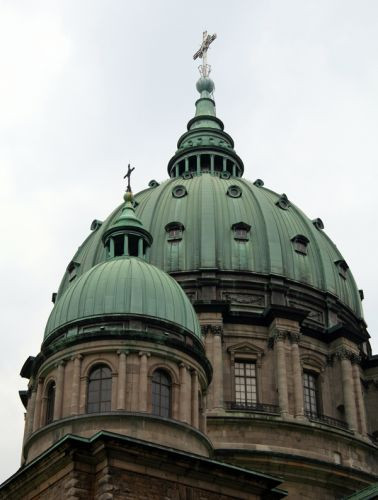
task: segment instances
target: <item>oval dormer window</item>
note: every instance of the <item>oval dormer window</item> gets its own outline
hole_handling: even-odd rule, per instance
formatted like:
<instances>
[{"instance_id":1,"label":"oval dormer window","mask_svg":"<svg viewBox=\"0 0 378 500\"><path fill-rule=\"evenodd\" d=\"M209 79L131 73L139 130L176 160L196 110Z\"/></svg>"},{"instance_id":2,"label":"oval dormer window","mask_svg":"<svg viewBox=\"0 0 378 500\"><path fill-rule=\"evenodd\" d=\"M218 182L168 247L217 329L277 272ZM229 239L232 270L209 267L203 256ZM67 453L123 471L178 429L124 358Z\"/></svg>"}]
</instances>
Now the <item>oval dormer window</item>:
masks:
<instances>
[{"instance_id":1,"label":"oval dormer window","mask_svg":"<svg viewBox=\"0 0 378 500\"><path fill-rule=\"evenodd\" d=\"M243 222L239 222L232 225L233 235L235 240L240 242L249 240L249 234L251 227L250 225Z\"/></svg>"},{"instance_id":2,"label":"oval dormer window","mask_svg":"<svg viewBox=\"0 0 378 500\"><path fill-rule=\"evenodd\" d=\"M298 234L291 239L295 251L303 255L307 255L307 248L309 243L309 239L305 236L300 234Z\"/></svg>"},{"instance_id":3,"label":"oval dormer window","mask_svg":"<svg viewBox=\"0 0 378 500\"><path fill-rule=\"evenodd\" d=\"M181 240L183 236L184 226L182 223L178 222L171 222L165 226L165 228L167 235L167 241L170 242L177 242Z\"/></svg>"}]
</instances>

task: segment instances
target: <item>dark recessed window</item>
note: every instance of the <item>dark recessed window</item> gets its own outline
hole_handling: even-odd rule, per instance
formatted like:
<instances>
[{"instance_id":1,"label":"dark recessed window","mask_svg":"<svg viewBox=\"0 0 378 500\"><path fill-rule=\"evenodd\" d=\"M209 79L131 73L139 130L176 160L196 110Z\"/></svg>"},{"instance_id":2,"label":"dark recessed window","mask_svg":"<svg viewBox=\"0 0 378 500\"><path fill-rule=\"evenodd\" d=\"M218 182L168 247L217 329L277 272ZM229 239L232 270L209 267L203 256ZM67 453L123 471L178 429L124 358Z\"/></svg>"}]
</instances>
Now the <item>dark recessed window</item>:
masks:
<instances>
[{"instance_id":1,"label":"dark recessed window","mask_svg":"<svg viewBox=\"0 0 378 500\"><path fill-rule=\"evenodd\" d=\"M234 369L235 373L235 401L237 404L248 405L253 404L257 402L257 392L256 369L256 365L254 362L241 360L242 361L235 361Z\"/></svg>"},{"instance_id":2,"label":"dark recessed window","mask_svg":"<svg viewBox=\"0 0 378 500\"><path fill-rule=\"evenodd\" d=\"M243 222L239 222L232 225L233 235L234 235L234 239L238 241L248 241L249 239L249 234L251 226Z\"/></svg>"},{"instance_id":3,"label":"dark recessed window","mask_svg":"<svg viewBox=\"0 0 378 500\"><path fill-rule=\"evenodd\" d=\"M52 422L54 417L55 395L56 389L55 382L50 382L48 387L47 390L46 413L45 420L46 425Z\"/></svg>"},{"instance_id":4,"label":"dark recessed window","mask_svg":"<svg viewBox=\"0 0 378 500\"><path fill-rule=\"evenodd\" d=\"M336 260L335 263L338 269L339 275L344 279L348 278L347 277L347 274L349 267L346 262L345 260Z\"/></svg>"},{"instance_id":5,"label":"dark recessed window","mask_svg":"<svg viewBox=\"0 0 378 500\"><path fill-rule=\"evenodd\" d=\"M307 255L307 248L309 243L309 239L305 236L300 234L295 236L291 239L291 240L293 244L294 250L298 253L305 255Z\"/></svg>"},{"instance_id":6,"label":"dark recessed window","mask_svg":"<svg viewBox=\"0 0 378 500\"><path fill-rule=\"evenodd\" d=\"M318 383L317 376L313 374L308 372L304 372L303 376L304 390L304 405L305 413L311 416L317 416L319 412L318 411L318 396L317 385Z\"/></svg>"},{"instance_id":7,"label":"dark recessed window","mask_svg":"<svg viewBox=\"0 0 378 500\"><path fill-rule=\"evenodd\" d=\"M80 265L79 263L75 261L71 261L67 268L67 270L69 274L69 281L71 281L76 278L77 274L77 271Z\"/></svg>"},{"instance_id":8,"label":"dark recessed window","mask_svg":"<svg viewBox=\"0 0 378 500\"><path fill-rule=\"evenodd\" d=\"M238 198L242 196L242 191L240 187L235 185L231 185L227 190L227 195L233 198Z\"/></svg>"},{"instance_id":9,"label":"dark recessed window","mask_svg":"<svg viewBox=\"0 0 378 500\"><path fill-rule=\"evenodd\" d=\"M92 231L96 231L97 230L101 227L102 223L102 221L95 219L94 219L91 224L90 228Z\"/></svg>"},{"instance_id":10,"label":"dark recessed window","mask_svg":"<svg viewBox=\"0 0 378 500\"><path fill-rule=\"evenodd\" d=\"M152 180L148 183L148 185L150 188L154 188L159 186L159 183L155 180L154 179Z\"/></svg>"},{"instance_id":11,"label":"dark recessed window","mask_svg":"<svg viewBox=\"0 0 378 500\"><path fill-rule=\"evenodd\" d=\"M289 207L290 209L291 204L286 194L282 194L277 201L276 204L278 207L284 210L287 210Z\"/></svg>"},{"instance_id":12,"label":"dark recessed window","mask_svg":"<svg viewBox=\"0 0 378 500\"><path fill-rule=\"evenodd\" d=\"M181 185L177 186L175 186L172 191L172 193L173 197L177 198L181 198L186 196L187 195L187 191L185 187Z\"/></svg>"},{"instance_id":13,"label":"dark recessed window","mask_svg":"<svg viewBox=\"0 0 378 500\"><path fill-rule=\"evenodd\" d=\"M182 223L178 222L172 222L168 224L167 224L165 228L168 238L167 238L169 242L179 241L181 240L183 236L184 226Z\"/></svg>"},{"instance_id":14,"label":"dark recessed window","mask_svg":"<svg viewBox=\"0 0 378 500\"><path fill-rule=\"evenodd\" d=\"M111 399L112 377L110 368L105 365L101 365L94 368L89 375L87 407L87 413L91 413L106 412L111 410Z\"/></svg>"},{"instance_id":15,"label":"dark recessed window","mask_svg":"<svg viewBox=\"0 0 378 500\"><path fill-rule=\"evenodd\" d=\"M170 376L166 372L162 370L157 370L153 373L152 382L152 414L164 417L171 417L171 387L172 385Z\"/></svg>"}]
</instances>

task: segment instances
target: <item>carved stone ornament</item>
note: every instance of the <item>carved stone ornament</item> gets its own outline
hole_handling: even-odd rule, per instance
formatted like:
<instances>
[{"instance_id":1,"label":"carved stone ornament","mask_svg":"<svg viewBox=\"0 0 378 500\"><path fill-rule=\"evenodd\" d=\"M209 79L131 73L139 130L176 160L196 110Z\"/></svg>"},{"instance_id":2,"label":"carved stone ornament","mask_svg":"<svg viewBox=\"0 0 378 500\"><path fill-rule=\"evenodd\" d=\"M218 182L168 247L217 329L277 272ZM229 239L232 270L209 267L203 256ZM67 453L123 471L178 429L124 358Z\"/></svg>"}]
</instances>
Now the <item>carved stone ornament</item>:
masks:
<instances>
[{"instance_id":1,"label":"carved stone ornament","mask_svg":"<svg viewBox=\"0 0 378 500\"><path fill-rule=\"evenodd\" d=\"M201 329L202 335L207 335L205 334L211 333L214 335L222 335L223 331L223 327L220 325L207 324L205 325L201 325Z\"/></svg>"},{"instance_id":2,"label":"carved stone ornament","mask_svg":"<svg viewBox=\"0 0 378 500\"><path fill-rule=\"evenodd\" d=\"M341 360L347 359L351 361L353 363L360 363L361 361L361 356L354 352L344 347L338 350L335 354L336 359Z\"/></svg>"},{"instance_id":3,"label":"carved stone ornament","mask_svg":"<svg viewBox=\"0 0 378 500\"><path fill-rule=\"evenodd\" d=\"M290 332L286 330L282 330L277 329L273 330L268 339L268 346L273 349L274 344L278 341L283 341L287 338L290 337Z\"/></svg>"},{"instance_id":4,"label":"carved stone ornament","mask_svg":"<svg viewBox=\"0 0 378 500\"><path fill-rule=\"evenodd\" d=\"M299 343L301 339L301 333L299 332L290 332L289 334L291 342L300 344Z\"/></svg>"},{"instance_id":5,"label":"carved stone ornament","mask_svg":"<svg viewBox=\"0 0 378 500\"><path fill-rule=\"evenodd\" d=\"M225 299L238 304L253 305L264 306L265 304L265 299L263 295L242 294L230 293L225 293L224 295Z\"/></svg>"}]
</instances>

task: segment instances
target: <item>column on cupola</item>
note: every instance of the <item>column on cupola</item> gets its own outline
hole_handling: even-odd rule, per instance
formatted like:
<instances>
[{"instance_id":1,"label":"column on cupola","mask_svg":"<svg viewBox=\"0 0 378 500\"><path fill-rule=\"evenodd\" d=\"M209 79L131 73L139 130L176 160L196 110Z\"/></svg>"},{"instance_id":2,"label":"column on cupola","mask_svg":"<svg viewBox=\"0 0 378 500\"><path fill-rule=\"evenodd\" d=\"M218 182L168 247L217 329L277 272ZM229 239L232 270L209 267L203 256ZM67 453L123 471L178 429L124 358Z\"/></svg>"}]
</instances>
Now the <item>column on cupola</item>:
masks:
<instances>
[{"instance_id":1,"label":"column on cupola","mask_svg":"<svg viewBox=\"0 0 378 500\"><path fill-rule=\"evenodd\" d=\"M54 410L53 420L58 420L62 418L62 412L63 400L64 390L65 368L65 361L62 360L58 363L57 372L55 395Z\"/></svg>"},{"instance_id":2,"label":"column on cupola","mask_svg":"<svg viewBox=\"0 0 378 500\"><path fill-rule=\"evenodd\" d=\"M213 347L213 336L210 330L210 325L201 325L201 329L205 342L205 349L206 355L210 362L212 367L214 366L213 363L214 356ZM213 384L212 382L208 388L207 399L207 403L206 408L210 411L213 407ZM214 377L214 372L213 375Z\"/></svg>"},{"instance_id":3,"label":"column on cupola","mask_svg":"<svg viewBox=\"0 0 378 500\"><path fill-rule=\"evenodd\" d=\"M82 355L78 354L71 359L73 364L73 368L71 388L71 394L70 415L76 415L79 413L80 393L81 366L82 359Z\"/></svg>"},{"instance_id":4,"label":"column on cupola","mask_svg":"<svg viewBox=\"0 0 378 500\"><path fill-rule=\"evenodd\" d=\"M33 431L33 422L35 414L36 398L37 392L37 388L32 383L31 389L31 393L30 397L28 401L27 410L26 422L25 437L28 437Z\"/></svg>"},{"instance_id":5,"label":"column on cupola","mask_svg":"<svg viewBox=\"0 0 378 500\"><path fill-rule=\"evenodd\" d=\"M272 327L270 334L270 342L274 349L275 368L277 389L278 393L278 400L281 413L281 416L287 417L289 413L288 392L286 360L286 352L285 341L288 335L287 331L286 331Z\"/></svg>"},{"instance_id":6,"label":"column on cupola","mask_svg":"<svg viewBox=\"0 0 378 500\"><path fill-rule=\"evenodd\" d=\"M188 367L184 363L180 363L180 394L179 415L179 419L182 421L190 424L191 418L191 411L190 407L191 397L191 389L190 391L191 381L189 376Z\"/></svg>"},{"instance_id":7,"label":"column on cupola","mask_svg":"<svg viewBox=\"0 0 378 500\"><path fill-rule=\"evenodd\" d=\"M148 375L148 368L147 364L150 353L142 351L138 353L140 358L139 371L139 406L138 410L142 412L147 412L147 397Z\"/></svg>"},{"instance_id":8,"label":"column on cupola","mask_svg":"<svg viewBox=\"0 0 378 500\"><path fill-rule=\"evenodd\" d=\"M118 351L119 361L118 367L118 371L117 404L117 410L126 410L126 375L127 351Z\"/></svg>"},{"instance_id":9,"label":"column on cupola","mask_svg":"<svg viewBox=\"0 0 378 500\"><path fill-rule=\"evenodd\" d=\"M357 421L356 406L354 390L353 369L352 370L351 358L355 354L344 348L342 348L336 353L336 357L340 360L343 394L346 419L350 430L355 431L357 430Z\"/></svg>"},{"instance_id":10,"label":"column on cupola","mask_svg":"<svg viewBox=\"0 0 378 500\"><path fill-rule=\"evenodd\" d=\"M360 371L359 367L360 357L356 355L352 360L352 367L354 383L354 387L356 396L357 409L359 418L359 430L362 435L367 435L366 414L363 396L361 384Z\"/></svg>"},{"instance_id":11,"label":"column on cupola","mask_svg":"<svg viewBox=\"0 0 378 500\"><path fill-rule=\"evenodd\" d=\"M299 344L300 342L301 336L300 332L294 332L290 331L291 351L291 356L293 375L294 401L294 411L295 417L300 418L304 417L304 398L303 389L302 368L300 358Z\"/></svg>"},{"instance_id":12,"label":"column on cupola","mask_svg":"<svg viewBox=\"0 0 378 500\"><path fill-rule=\"evenodd\" d=\"M222 325L216 324L205 324L201 326L202 332L205 337L205 346L206 354L213 368L213 374L212 381L208 389L207 402L207 408L210 410L218 410L223 409L223 357L222 336L223 330Z\"/></svg>"},{"instance_id":13,"label":"column on cupola","mask_svg":"<svg viewBox=\"0 0 378 500\"><path fill-rule=\"evenodd\" d=\"M40 426L41 416L42 398L43 382L43 378L39 377L38 380L37 384L36 399L34 416L33 423L33 432L37 430Z\"/></svg>"},{"instance_id":14,"label":"column on cupola","mask_svg":"<svg viewBox=\"0 0 378 500\"><path fill-rule=\"evenodd\" d=\"M191 425L197 428L199 427L199 400L198 391L199 393L198 376L197 371L194 369L191 374Z\"/></svg>"}]
</instances>

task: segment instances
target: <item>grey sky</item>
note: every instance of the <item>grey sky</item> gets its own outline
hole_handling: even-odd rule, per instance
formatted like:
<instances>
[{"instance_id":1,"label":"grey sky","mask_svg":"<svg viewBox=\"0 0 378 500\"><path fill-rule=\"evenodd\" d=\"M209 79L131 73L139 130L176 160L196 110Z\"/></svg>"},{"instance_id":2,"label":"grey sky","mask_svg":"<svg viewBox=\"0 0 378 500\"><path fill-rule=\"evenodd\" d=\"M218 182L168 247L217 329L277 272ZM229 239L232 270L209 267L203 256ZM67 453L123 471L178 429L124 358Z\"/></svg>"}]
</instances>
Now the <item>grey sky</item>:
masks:
<instances>
[{"instance_id":1,"label":"grey sky","mask_svg":"<svg viewBox=\"0 0 378 500\"><path fill-rule=\"evenodd\" d=\"M0 482L16 471L19 464L23 427L23 409L17 394L27 383L17 375L27 356L37 354L52 304L50 300L72 255L88 233L93 218L103 219L122 199L124 171L129 160L137 169L132 183L135 191L146 187L149 180L166 178L166 165L188 120L193 116L198 63L191 56L198 49L204 28L219 35L208 54L216 87L217 111L246 166L245 176L251 179L262 178L266 186L280 193L285 192L310 218L321 217L329 236L335 241L365 294L364 311L376 353L378 349L377 281L377 232L378 42L378 1L338 0L181 1L52 0L38 1L0 0L0 206L2 217L1 302L0 445Z\"/></svg>"}]
</instances>

